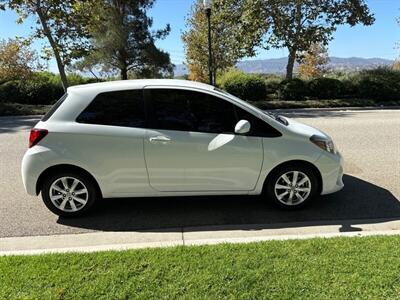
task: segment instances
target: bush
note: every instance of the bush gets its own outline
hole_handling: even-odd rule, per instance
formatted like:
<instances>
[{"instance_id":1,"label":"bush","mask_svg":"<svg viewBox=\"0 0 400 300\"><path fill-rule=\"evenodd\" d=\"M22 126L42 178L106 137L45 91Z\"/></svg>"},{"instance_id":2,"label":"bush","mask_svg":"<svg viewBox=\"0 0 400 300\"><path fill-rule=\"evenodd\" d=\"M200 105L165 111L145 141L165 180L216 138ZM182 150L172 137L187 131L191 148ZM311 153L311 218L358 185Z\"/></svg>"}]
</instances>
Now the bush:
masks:
<instances>
[{"instance_id":1,"label":"bush","mask_svg":"<svg viewBox=\"0 0 400 300\"><path fill-rule=\"evenodd\" d=\"M278 77L271 77L273 76L266 78L265 82L266 88L266 93L269 94L274 94L278 93L279 88L282 81L282 78Z\"/></svg>"},{"instance_id":2,"label":"bush","mask_svg":"<svg viewBox=\"0 0 400 300\"><path fill-rule=\"evenodd\" d=\"M400 99L400 71L393 70L389 68L385 67L381 67L376 69L370 70L366 70L362 71L357 75L355 76L354 80L357 84L358 88L357 93L358 97L365 98L385 101L388 100L396 100Z\"/></svg>"},{"instance_id":3,"label":"bush","mask_svg":"<svg viewBox=\"0 0 400 300\"><path fill-rule=\"evenodd\" d=\"M279 98L287 100L300 100L304 98L308 93L307 85L306 82L298 78L295 78L291 79L286 79L281 82L279 89Z\"/></svg>"},{"instance_id":4,"label":"bush","mask_svg":"<svg viewBox=\"0 0 400 300\"><path fill-rule=\"evenodd\" d=\"M32 79L26 80L20 80L10 81L0 84L0 102L12 102L24 104L52 104L63 95L64 92L62 86L60 76L47 72L38 72L33 75ZM68 76L69 83L71 86L81 84L96 82L96 80L91 78L85 78L79 75L73 74Z\"/></svg>"},{"instance_id":5,"label":"bush","mask_svg":"<svg viewBox=\"0 0 400 300\"><path fill-rule=\"evenodd\" d=\"M20 86L20 81L14 80L13 81L9 81L4 83L0 85L0 102L10 102L23 103L21 102L24 98L24 94Z\"/></svg>"},{"instance_id":6,"label":"bush","mask_svg":"<svg viewBox=\"0 0 400 300\"><path fill-rule=\"evenodd\" d=\"M344 85L340 80L331 78L318 78L311 80L308 84L308 89L310 95L320 99L330 99L339 98L343 97L344 93Z\"/></svg>"},{"instance_id":7,"label":"bush","mask_svg":"<svg viewBox=\"0 0 400 300\"><path fill-rule=\"evenodd\" d=\"M235 70L231 70L223 74L219 79L219 83L220 87L224 89L229 93L238 97L244 100L255 101L260 101L266 99L266 89L265 82L259 75L249 74L244 73L240 71Z\"/></svg>"},{"instance_id":8,"label":"bush","mask_svg":"<svg viewBox=\"0 0 400 300\"><path fill-rule=\"evenodd\" d=\"M353 98L358 96L358 84L351 79L343 79L345 80L341 80L343 86L342 97L345 98Z\"/></svg>"}]
</instances>

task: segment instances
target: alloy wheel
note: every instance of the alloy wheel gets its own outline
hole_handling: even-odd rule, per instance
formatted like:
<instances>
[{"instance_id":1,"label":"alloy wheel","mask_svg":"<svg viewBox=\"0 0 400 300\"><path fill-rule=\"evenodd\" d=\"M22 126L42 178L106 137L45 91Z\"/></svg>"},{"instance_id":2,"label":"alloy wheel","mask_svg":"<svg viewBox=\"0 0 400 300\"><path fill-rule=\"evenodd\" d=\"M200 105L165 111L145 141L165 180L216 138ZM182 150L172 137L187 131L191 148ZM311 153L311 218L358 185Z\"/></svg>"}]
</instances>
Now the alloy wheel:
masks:
<instances>
[{"instance_id":1,"label":"alloy wheel","mask_svg":"<svg viewBox=\"0 0 400 300\"><path fill-rule=\"evenodd\" d=\"M51 185L49 191L49 196L51 201L55 207L62 211L67 212L75 212L81 210L87 203L89 198L89 194L88 190L82 181L72 177L61 177L54 181Z\"/></svg>"},{"instance_id":2,"label":"alloy wheel","mask_svg":"<svg viewBox=\"0 0 400 300\"><path fill-rule=\"evenodd\" d=\"M311 192L311 181L309 177L305 173L298 171L289 171L280 176L276 182L274 187L274 191L277 198L281 203L285 205L292 206L298 205L304 202L309 196Z\"/></svg>"}]
</instances>

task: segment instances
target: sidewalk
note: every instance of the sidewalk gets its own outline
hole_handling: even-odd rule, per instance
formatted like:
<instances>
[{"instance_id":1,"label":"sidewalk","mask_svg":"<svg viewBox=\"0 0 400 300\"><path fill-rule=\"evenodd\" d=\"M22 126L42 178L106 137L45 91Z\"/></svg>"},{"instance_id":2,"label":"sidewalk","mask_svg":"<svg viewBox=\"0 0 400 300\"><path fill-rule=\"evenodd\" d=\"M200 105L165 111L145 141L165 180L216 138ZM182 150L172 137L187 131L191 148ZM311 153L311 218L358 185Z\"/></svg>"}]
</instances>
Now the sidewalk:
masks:
<instances>
[{"instance_id":1,"label":"sidewalk","mask_svg":"<svg viewBox=\"0 0 400 300\"><path fill-rule=\"evenodd\" d=\"M112 250L122 250L155 247L186 246L225 243L245 243L272 240L302 239L313 238L328 238L342 236L396 235L400 235L400 220L382 220L362 220L360 225L360 220L353 220L343 221L341 225L310 225L306 223L276 224L272 228L262 224L254 225L213 226L199 227L188 227L136 232L100 232L77 234L0 238L0 256L7 255L29 255L47 253L78 252L90 252Z\"/></svg>"}]
</instances>

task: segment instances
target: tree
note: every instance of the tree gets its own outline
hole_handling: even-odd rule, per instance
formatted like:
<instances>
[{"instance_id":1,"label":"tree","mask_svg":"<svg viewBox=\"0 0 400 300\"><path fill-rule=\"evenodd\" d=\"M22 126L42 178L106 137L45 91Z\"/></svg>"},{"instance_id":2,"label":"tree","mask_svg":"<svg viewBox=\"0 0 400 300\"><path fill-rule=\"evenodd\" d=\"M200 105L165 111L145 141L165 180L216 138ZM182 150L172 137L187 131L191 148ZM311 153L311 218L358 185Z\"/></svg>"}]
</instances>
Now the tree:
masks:
<instances>
[{"instance_id":1,"label":"tree","mask_svg":"<svg viewBox=\"0 0 400 300\"><path fill-rule=\"evenodd\" d=\"M34 70L38 70L42 69L37 53L29 48L29 42L16 39L10 39L8 40L0 40L0 80L7 80L5 81L20 79L28 79L32 74Z\"/></svg>"},{"instance_id":2,"label":"tree","mask_svg":"<svg viewBox=\"0 0 400 300\"><path fill-rule=\"evenodd\" d=\"M92 8L92 14L95 16L88 25L88 30L91 35L91 42L94 50L81 62L79 62L79 67L91 70L99 70L106 73L113 73L118 72L123 80L128 79L128 75L132 77L155 77L170 76L173 71L173 65L171 64L169 54L155 47L155 40L164 38L170 33L170 26L167 24L165 28L154 31L150 31L154 20L147 16L147 10L153 6L155 0L105 0L96 2L98 3Z\"/></svg>"},{"instance_id":3,"label":"tree","mask_svg":"<svg viewBox=\"0 0 400 300\"><path fill-rule=\"evenodd\" d=\"M400 71L400 60L398 59L397 59L393 62L392 69L396 71Z\"/></svg>"},{"instance_id":4,"label":"tree","mask_svg":"<svg viewBox=\"0 0 400 300\"><path fill-rule=\"evenodd\" d=\"M319 77L321 77L326 70L326 65L329 60L327 49L323 44L313 43L308 51L300 55L301 57L300 64L298 68L298 72L300 76L306 79L313 79Z\"/></svg>"},{"instance_id":5,"label":"tree","mask_svg":"<svg viewBox=\"0 0 400 300\"><path fill-rule=\"evenodd\" d=\"M256 6L261 6L259 19L265 19L266 26L264 48L269 49L270 47L279 48L287 48L289 53L286 71L286 76L289 80L293 75L293 69L295 61L301 59L301 54L308 50L313 43L319 43L326 46L331 39L333 34L338 26L342 24L348 24L353 27L357 24L372 25L375 20L364 0L249 0Z\"/></svg>"},{"instance_id":6,"label":"tree","mask_svg":"<svg viewBox=\"0 0 400 300\"><path fill-rule=\"evenodd\" d=\"M68 88L68 82L65 70L66 66L70 65L73 60L83 56L88 51L89 47L87 39L88 36L85 30L84 22L86 18L85 14L89 11L88 8L89 2L73 0L64 1L60 0L0 0L0 8L9 8L14 10L18 13L20 17L18 21L20 23L30 16L35 16L38 27L34 28L33 37L38 38L46 38L51 48L58 67L64 90Z\"/></svg>"},{"instance_id":7,"label":"tree","mask_svg":"<svg viewBox=\"0 0 400 300\"><path fill-rule=\"evenodd\" d=\"M233 67L239 59L248 56L254 56L256 43L261 37L264 32L259 29L263 28L254 22L259 20L253 17L258 11L256 7L249 8L249 1L237 0L214 0L212 3L211 27L212 43L212 69L214 76L219 72ZM202 0L198 0L193 4L187 19L187 30L183 33L182 37L185 47L187 64L190 72L189 79L197 81L207 82L208 74L208 24L204 9Z\"/></svg>"}]
</instances>

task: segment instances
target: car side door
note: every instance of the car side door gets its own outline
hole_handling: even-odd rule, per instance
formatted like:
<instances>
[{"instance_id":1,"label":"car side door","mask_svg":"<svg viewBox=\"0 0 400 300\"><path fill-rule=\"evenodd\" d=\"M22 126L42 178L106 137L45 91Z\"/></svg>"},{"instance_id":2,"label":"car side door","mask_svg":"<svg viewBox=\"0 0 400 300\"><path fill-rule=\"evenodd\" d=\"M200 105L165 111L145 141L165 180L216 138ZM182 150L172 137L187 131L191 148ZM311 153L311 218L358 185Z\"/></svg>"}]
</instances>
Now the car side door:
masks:
<instances>
[{"instance_id":1,"label":"car side door","mask_svg":"<svg viewBox=\"0 0 400 300\"><path fill-rule=\"evenodd\" d=\"M179 88L151 87L146 87L144 95L148 113L148 127L144 141L145 159L148 172L150 185L158 191L171 192L251 191L255 187L261 170L263 159L262 139L259 137L234 134L237 118L234 105L228 101L206 92Z\"/></svg>"}]
</instances>

